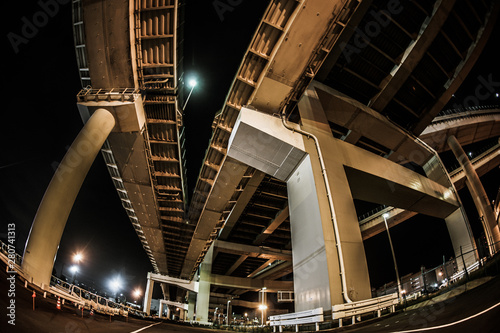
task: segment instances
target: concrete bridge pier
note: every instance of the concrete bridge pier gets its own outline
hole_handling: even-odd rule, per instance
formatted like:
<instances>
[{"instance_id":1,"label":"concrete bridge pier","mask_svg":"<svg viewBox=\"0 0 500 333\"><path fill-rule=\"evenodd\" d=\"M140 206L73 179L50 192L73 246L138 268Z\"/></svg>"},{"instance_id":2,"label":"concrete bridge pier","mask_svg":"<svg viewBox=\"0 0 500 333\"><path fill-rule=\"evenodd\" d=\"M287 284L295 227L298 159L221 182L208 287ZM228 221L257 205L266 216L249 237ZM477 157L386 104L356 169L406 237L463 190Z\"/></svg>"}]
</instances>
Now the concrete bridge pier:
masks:
<instances>
[{"instance_id":1,"label":"concrete bridge pier","mask_svg":"<svg viewBox=\"0 0 500 333\"><path fill-rule=\"evenodd\" d=\"M143 311L149 315L150 313L151 307L151 303L154 285L155 281L151 278L151 273L148 273L147 278L147 282L146 289L144 297L144 300Z\"/></svg>"},{"instance_id":2,"label":"concrete bridge pier","mask_svg":"<svg viewBox=\"0 0 500 333\"><path fill-rule=\"evenodd\" d=\"M196 303L196 321L203 324L209 324L209 312L210 290L210 283L212 267L214 247L213 242L209 250L208 250L200 267L200 273L199 286Z\"/></svg>"},{"instance_id":3,"label":"concrete bridge pier","mask_svg":"<svg viewBox=\"0 0 500 333\"><path fill-rule=\"evenodd\" d=\"M197 296L196 293L189 291L188 294L188 321L192 321L195 320L195 313Z\"/></svg>"},{"instance_id":4,"label":"concrete bridge pier","mask_svg":"<svg viewBox=\"0 0 500 333\"><path fill-rule=\"evenodd\" d=\"M69 215L82 184L96 156L115 125L115 118L113 114L104 108L98 108L91 116L77 136L58 167L43 197L35 217L29 234L24 253L22 265L23 272L28 275L31 282L43 288L49 286L54 263L61 238Z\"/></svg>"},{"instance_id":5,"label":"concrete bridge pier","mask_svg":"<svg viewBox=\"0 0 500 333\"><path fill-rule=\"evenodd\" d=\"M228 156L268 174L287 182L291 229L295 301L295 312L321 307L328 309L331 305L371 298L371 291L362 237L353 200L357 199L391 206L440 218L446 219L454 247L472 247L467 221L462 215L458 198L443 180L437 181L411 170L388 159L334 137L323 105L328 104L330 114L342 115L347 119L356 114L364 114L363 122L357 125L368 126L382 123L391 131L410 143L414 149L423 149L403 132L368 108L352 100L346 103L333 93L327 92L327 100L320 101L317 90L313 87L307 90L298 104L301 120L300 124L289 124L284 120L243 107L229 140ZM443 177L435 171L434 176ZM434 155L428 152L429 159Z\"/></svg>"},{"instance_id":6,"label":"concrete bridge pier","mask_svg":"<svg viewBox=\"0 0 500 333\"><path fill-rule=\"evenodd\" d=\"M488 247L490 256L493 256L496 252L500 251L500 232L498 224L496 222L495 216L487 195L482 185L479 177L474 167L458 141L454 135L450 135L447 140L448 144L464 171L467 179L466 184L469 190L480 217L486 237Z\"/></svg>"}]
</instances>

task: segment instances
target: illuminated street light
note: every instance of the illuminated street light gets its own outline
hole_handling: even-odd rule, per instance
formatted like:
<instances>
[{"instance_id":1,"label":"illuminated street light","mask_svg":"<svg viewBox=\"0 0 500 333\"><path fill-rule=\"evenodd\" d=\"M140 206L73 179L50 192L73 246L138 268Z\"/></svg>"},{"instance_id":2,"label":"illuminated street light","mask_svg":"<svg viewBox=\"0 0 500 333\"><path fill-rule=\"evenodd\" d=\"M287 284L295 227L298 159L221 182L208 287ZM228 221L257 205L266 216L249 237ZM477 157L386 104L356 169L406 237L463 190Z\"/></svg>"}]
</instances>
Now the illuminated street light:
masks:
<instances>
[{"instance_id":1,"label":"illuminated street light","mask_svg":"<svg viewBox=\"0 0 500 333\"><path fill-rule=\"evenodd\" d=\"M190 79L188 83L188 84L191 88L191 89L185 102L182 108L182 110L184 110L187 104L192 93L194 88L197 84L197 81L194 79Z\"/></svg>"},{"instance_id":2,"label":"illuminated street light","mask_svg":"<svg viewBox=\"0 0 500 333\"><path fill-rule=\"evenodd\" d=\"M118 276L116 276L116 277L111 280L110 279L109 286L110 290L114 293L115 299L116 300L117 296L116 298L117 293L122 287L122 281L120 277Z\"/></svg>"},{"instance_id":3,"label":"illuminated street light","mask_svg":"<svg viewBox=\"0 0 500 333\"><path fill-rule=\"evenodd\" d=\"M80 263L83 259L83 255L80 253L76 253L73 257L73 261L77 263Z\"/></svg>"},{"instance_id":4,"label":"illuminated street light","mask_svg":"<svg viewBox=\"0 0 500 333\"><path fill-rule=\"evenodd\" d=\"M267 305L263 304L260 304L258 308L260 311L261 309L261 323L263 327L264 325L264 313L267 308L268 308Z\"/></svg>"},{"instance_id":5,"label":"illuminated street light","mask_svg":"<svg viewBox=\"0 0 500 333\"><path fill-rule=\"evenodd\" d=\"M133 296L135 299L136 304L137 302L137 300L141 298L142 294L142 290L140 288L136 288L133 292ZM140 303L141 307L142 305L142 300Z\"/></svg>"},{"instance_id":6,"label":"illuminated street light","mask_svg":"<svg viewBox=\"0 0 500 333\"><path fill-rule=\"evenodd\" d=\"M396 276L397 281L398 293L398 298L401 298L401 285L398 271L396 259L390 234L388 225L387 220L388 216L389 218L389 213L385 213L381 216L383 216L385 224L385 226L389 240L391 250L393 259Z\"/></svg>"},{"instance_id":7,"label":"illuminated street light","mask_svg":"<svg viewBox=\"0 0 500 333\"><path fill-rule=\"evenodd\" d=\"M76 283L75 282L77 272L78 274L79 268L77 265L74 265L70 267L70 271L73 275L72 284Z\"/></svg>"}]
</instances>

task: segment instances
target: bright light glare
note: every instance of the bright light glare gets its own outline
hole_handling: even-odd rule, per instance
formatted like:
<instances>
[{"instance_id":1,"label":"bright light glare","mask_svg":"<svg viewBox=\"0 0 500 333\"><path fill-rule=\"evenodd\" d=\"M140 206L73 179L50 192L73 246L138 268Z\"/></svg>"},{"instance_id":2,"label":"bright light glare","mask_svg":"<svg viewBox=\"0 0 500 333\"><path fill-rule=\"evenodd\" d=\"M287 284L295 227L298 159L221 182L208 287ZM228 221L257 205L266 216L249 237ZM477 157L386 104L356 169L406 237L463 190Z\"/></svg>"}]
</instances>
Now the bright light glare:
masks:
<instances>
[{"instance_id":1,"label":"bright light glare","mask_svg":"<svg viewBox=\"0 0 500 333\"><path fill-rule=\"evenodd\" d=\"M79 267L75 265L74 265L70 267L70 270L73 274L79 271Z\"/></svg>"},{"instance_id":2,"label":"bright light glare","mask_svg":"<svg viewBox=\"0 0 500 333\"><path fill-rule=\"evenodd\" d=\"M134 292L134 297L138 298L139 297L141 296L141 290L139 289L135 289Z\"/></svg>"},{"instance_id":3,"label":"bright light glare","mask_svg":"<svg viewBox=\"0 0 500 333\"><path fill-rule=\"evenodd\" d=\"M122 281L121 281L120 277L116 277L110 281L109 286L110 288L113 292L117 292L120 288L121 290L122 285Z\"/></svg>"},{"instance_id":4,"label":"bright light glare","mask_svg":"<svg viewBox=\"0 0 500 333\"><path fill-rule=\"evenodd\" d=\"M78 253L74 255L73 260L76 262L80 262L83 258L82 254L80 253Z\"/></svg>"},{"instance_id":5,"label":"bright light glare","mask_svg":"<svg viewBox=\"0 0 500 333\"><path fill-rule=\"evenodd\" d=\"M258 310L266 310L267 309L267 305L263 304L260 304L258 308L260 309Z\"/></svg>"},{"instance_id":6,"label":"bright light glare","mask_svg":"<svg viewBox=\"0 0 500 333\"><path fill-rule=\"evenodd\" d=\"M385 213L382 215L384 218L388 218L389 217L389 213Z\"/></svg>"},{"instance_id":7,"label":"bright light glare","mask_svg":"<svg viewBox=\"0 0 500 333\"><path fill-rule=\"evenodd\" d=\"M188 83L189 86L193 88L197 85L197 81L194 79L190 79Z\"/></svg>"}]
</instances>

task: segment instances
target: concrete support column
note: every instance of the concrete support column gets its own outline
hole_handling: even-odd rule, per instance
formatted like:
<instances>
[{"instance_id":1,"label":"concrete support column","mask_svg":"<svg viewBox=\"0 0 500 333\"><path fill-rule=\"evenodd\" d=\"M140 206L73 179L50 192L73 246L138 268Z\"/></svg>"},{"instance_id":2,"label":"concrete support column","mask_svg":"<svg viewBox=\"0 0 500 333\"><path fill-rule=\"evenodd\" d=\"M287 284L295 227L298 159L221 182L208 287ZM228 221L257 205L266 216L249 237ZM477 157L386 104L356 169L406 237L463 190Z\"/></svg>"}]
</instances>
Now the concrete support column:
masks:
<instances>
[{"instance_id":1,"label":"concrete support column","mask_svg":"<svg viewBox=\"0 0 500 333\"><path fill-rule=\"evenodd\" d=\"M143 311L149 315L150 314L151 306L152 295L154 286L154 280L151 279L151 274L149 271L147 279L147 284L145 293L144 298L144 307Z\"/></svg>"},{"instance_id":2,"label":"concrete support column","mask_svg":"<svg viewBox=\"0 0 500 333\"><path fill-rule=\"evenodd\" d=\"M23 256L22 270L30 277L31 282L39 286L48 286L50 282L53 266L59 245L68 217L81 186L96 156L115 124L115 117L108 111L102 108L95 111L73 142L57 169L43 197L33 222Z\"/></svg>"},{"instance_id":3,"label":"concrete support column","mask_svg":"<svg viewBox=\"0 0 500 333\"><path fill-rule=\"evenodd\" d=\"M287 182L287 187L289 200L294 272L295 312L321 307L328 309L333 305L343 303L349 300L354 301L371 298L371 291L367 265L363 243L351 192L342 159L345 154L343 144L334 138L329 127L327 119L317 98L305 98L299 104L303 130L315 136L316 140L308 139L304 141L308 155L295 170ZM326 152L320 157L320 151Z\"/></svg>"},{"instance_id":4,"label":"concrete support column","mask_svg":"<svg viewBox=\"0 0 500 333\"><path fill-rule=\"evenodd\" d=\"M448 139L447 142L463 169L467 179L466 184L469 190L482 222L486 237L490 254L493 255L498 251L500 251L500 234L499 227L496 223L492 207L488 199L487 195L475 170L472 164L455 136L451 135Z\"/></svg>"},{"instance_id":5,"label":"concrete support column","mask_svg":"<svg viewBox=\"0 0 500 333\"><path fill-rule=\"evenodd\" d=\"M461 207L444 219L448 230L453 247L455 256L457 259L456 261L458 270L464 270L463 263L468 267L477 261L478 257L477 254L476 245L473 237L472 232L469 228L469 224ZM461 254L464 253L464 260L461 259Z\"/></svg>"},{"instance_id":6,"label":"concrete support column","mask_svg":"<svg viewBox=\"0 0 500 333\"><path fill-rule=\"evenodd\" d=\"M186 317L185 315L185 311L184 308L179 308L179 320L181 321L185 321Z\"/></svg>"},{"instance_id":7,"label":"concrete support column","mask_svg":"<svg viewBox=\"0 0 500 333\"><path fill-rule=\"evenodd\" d=\"M196 302L197 296L195 292L189 291L188 294L188 321L193 321L195 318L195 314Z\"/></svg>"},{"instance_id":8,"label":"concrete support column","mask_svg":"<svg viewBox=\"0 0 500 333\"><path fill-rule=\"evenodd\" d=\"M209 317L209 311L210 289L210 279L212 268L214 246L213 243L206 254L202 263L200 266L200 274L199 287L196 304L196 320L201 323L207 324Z\"/></svg>"},{"instance_id":9,"label":"concrete support column","mask_svg":"<svg viewBox=\"0 0 500 333\"><path fill-rule=\"evenodd\" d=\"M169 300L170 298L169 288L168 284L164 283L160 283L161 291L162 289L163 299L165 300Z\"/></svg>"},{"instance_id":10,"label":"concrete support column","mask_svg":"<svg viewBox=\"0 0 500 333\"><path fill-rule=\"evenodd\" d=\"M163 308L164 304L161 299L159 302L159 310L158 317L161 318L163 317Z\"/></svg>"}]
</instances>

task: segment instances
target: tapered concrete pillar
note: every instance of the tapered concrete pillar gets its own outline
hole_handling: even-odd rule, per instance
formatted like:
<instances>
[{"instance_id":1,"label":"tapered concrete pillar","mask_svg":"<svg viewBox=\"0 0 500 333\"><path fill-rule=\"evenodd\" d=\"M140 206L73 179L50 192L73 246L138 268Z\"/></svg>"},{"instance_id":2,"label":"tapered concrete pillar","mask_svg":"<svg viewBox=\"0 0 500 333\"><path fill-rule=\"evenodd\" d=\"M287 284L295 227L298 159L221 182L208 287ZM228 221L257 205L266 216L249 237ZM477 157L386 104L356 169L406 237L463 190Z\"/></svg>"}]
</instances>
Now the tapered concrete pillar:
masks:
<instances>
[{"instance_id":1,"label":"tapered concrete pillar","mask_svg":"<svg viewBox=\"0 0 500 333\"><path fill-rule=\"evenodd\" d=\"M448 138L447 142L464 171L467 179L466 184L469 190L480 217L486 237L490 256L500 250L500 234L499 227L496 223L494 213L486 193L476 172L474 167L461 146L456 137L452 135Z\"/></svg>"},{"instance_id":2,"label":"tapered concrete pillar","mask_svg":"<svg viewBox=\"0 0 500 333\"><path fill-rule=\"evenodd\" d=\"M115 117L108 111L102 108L95 111L78 135L64 157L57 169L43 197L33 222L23 256L22 270L28 275L31 282L39 286L48 286L50 282L53 266L61 238L69 215L75 200L83 182L96 156L115 124Z\"/></svg>"},{"instance_id":3,"label":"tapered concrete pillar","mask_svg":"<svg viewBox=\"0 0 500 333\"><path fill-rule=\"evenodd\" d=\"M154 286L154 281L151 277L151 273L149 271L147 278L147 284L145 293L144 298L144 307L143 311L149 315L150 314L151 306L152 295Z\"/></svg>"},{"instance_id":4,"label":"tapered concrete pillar","mask_svg":"<svg viewBox=\"0 0 500 333\"><path fill-rule=\"evenodd\" d=\"M313 89L308 89L298 104L301 120L300 126L287 123L277 118L245 108L241 110L232 132L227 153L230 157L287 182L292 243L295 301L295 312L321 307L327 309L336 304L371 298L371 290L362 237L353 199L357 199L401 208L444 219L461 207L449 188L387 159L335 138L318 96ZM337 109L338 113L349 110Z\"/></svg>"},{"instance_id":5,"label":"tapered concrete pillar","mask_svg":"<svg viewBox=\"0 0 500 333\"><path fill-rule=\"evenodd\" d=\"M214 246L213 243L206 254L202 263L200 267L200 276L199 287L196 304L196 321L204 324L208 324L209 314L210 287L210 279L212 268Z\"/></svg>"},{"instance_id":6,"label":"tapered concrete pillar","mask_svg":"<svg viewBox=\"0 0 500 333\"><path fill-rule=\"evenodd\" d=\"M463 211L463 207L461 207L444 219L450 236L450 237L454 251L458 270L463 270L464 262L467 268L478 260L476 245L469 224ZM462 254L464 258L461 258Z\"/></svg>"},{"instance_id":7,"label":"tapered concrete pillar","mask_svg":"<svg viewBox=\"0 0 500 333\"><path fill-rule=\"evenodd\" d=\"M197 297L196 293L189 291L188 294L188 313L187 318L188 316L188 321L192 321L195 319L195 315L196 301Z\"/></svg>"},{"instance_id":8,"label":"tapered concrete pillar","mask_svg":"<svg viewBox=\"0 0 500 333\"><path fill-rule=\"evenodd\" d=\"M313 308L311 302L326 308L348 301L356 301L371 298L371 290L363 242L355 208L343 161L347 153L345 149L346 144L335 139L332 134L327 120L317 99L308 98L301 101L298 106L302 121L302 129L316 137L316 144L312 139L304 140L306 151L309 155L294 172L287 182L289 199L294 271L294 284L296 303L295 310L300 311Z\"/></svg>"},{"instance_id":9,"label":"tapered concrete pillar","mask_svg":"<svg viewBox=\"0 0 500 333\"><path fill-rule=\"evenodd\" d=\"M179 308L179 320L181 321L185 321L186 318L185 311L183 308Z\"/></svg>"}]
</instances>

